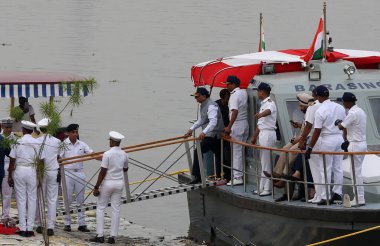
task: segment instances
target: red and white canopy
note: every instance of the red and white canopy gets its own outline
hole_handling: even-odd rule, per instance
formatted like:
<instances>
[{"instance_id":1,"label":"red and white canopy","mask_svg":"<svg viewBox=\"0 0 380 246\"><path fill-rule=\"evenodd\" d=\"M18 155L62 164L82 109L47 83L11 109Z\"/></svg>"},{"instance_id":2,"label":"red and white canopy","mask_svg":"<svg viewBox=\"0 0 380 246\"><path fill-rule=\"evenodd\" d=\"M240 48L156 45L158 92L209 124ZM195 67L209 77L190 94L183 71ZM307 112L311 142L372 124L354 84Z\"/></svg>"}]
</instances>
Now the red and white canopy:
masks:
<instances>
[{"instance_id":1,"label":"red and white canopy","mask_svg":"<svg viewBox=\"0 0 380 246\"><path fill-rule=\"evenodd\" d=\"M212 61L204 62L193 66L191 70L191 76L195 86L201 86L208 85L212 87L226 87L223 83L229 75L236 75L241 81L241 88L246 88L249 84L250 80L256 75L260 73L262 64L266 63L270 64L274 64L276 73L299 71L303 71L304 69L305 61L300 58L307 53L308 49L294 49L292 50L269 51L254 53L240 55L217 59ZM377 69L380 62L380 52L374 51L351 50L343 49L335 49L334 52L328 52L327 57L327 62L334 62L337 60L341 59L350 61L354 63L358 69Z\"/></svg>"}]
</instances>

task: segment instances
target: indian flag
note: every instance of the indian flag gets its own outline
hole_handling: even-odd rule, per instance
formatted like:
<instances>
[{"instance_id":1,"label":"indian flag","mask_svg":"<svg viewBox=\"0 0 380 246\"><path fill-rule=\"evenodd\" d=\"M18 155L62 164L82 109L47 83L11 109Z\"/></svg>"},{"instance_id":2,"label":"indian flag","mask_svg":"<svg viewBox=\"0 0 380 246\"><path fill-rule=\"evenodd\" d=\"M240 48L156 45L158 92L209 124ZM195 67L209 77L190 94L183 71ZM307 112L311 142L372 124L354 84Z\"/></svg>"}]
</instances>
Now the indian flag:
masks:
<instances>
[{"instance_id":1,"label":"indian flag","mask_svg":"<svg viewBox=\"0 0 380 246\"><path fill-rule=\"evenodd\" d=\"M305 56L301 57L305 62L308 62L310 60L320 60L323 58L324 46L324 22L323 17L321 17L319 23L318 28L313 40L312 44L307 53Z\"/></svg>"},{"instance_id":2,"label":"indian flag","mask_svg":"<svg viewBox=\"0 0 380 246\"><path fill-rule=\"evenodd\" d=\"M261 28L259 29L261 29L260 38L259 48L258 51L260 52L264 52L266 50L265 45L264 33L264 29L262 23L259 24L261 24Z\"/></svg>"}]
</instances>

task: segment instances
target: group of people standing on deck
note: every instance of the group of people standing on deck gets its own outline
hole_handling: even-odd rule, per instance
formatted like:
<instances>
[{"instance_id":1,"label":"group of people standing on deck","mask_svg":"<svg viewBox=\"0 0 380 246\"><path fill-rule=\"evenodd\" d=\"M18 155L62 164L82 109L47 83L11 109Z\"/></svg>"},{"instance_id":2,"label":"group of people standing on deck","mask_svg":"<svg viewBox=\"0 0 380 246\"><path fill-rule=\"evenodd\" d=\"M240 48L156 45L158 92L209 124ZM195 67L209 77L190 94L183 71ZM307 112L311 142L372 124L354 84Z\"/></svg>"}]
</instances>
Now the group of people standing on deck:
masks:
<instances>
[{"instance_id":1,"label":"group of people standing on deck","mask_svg":"<svg viewBox=\"0 0 380 246\"><path fill-rule=\"evenodd\" d=\"M260 182L257 188L253 193L262 196L272 195L272 176L275 187L282 188L285 184L284 178L294 181L301 181L304 173L306 173L310 189L299 188L298 199L302 198L301 193L306 189L308 194L304 194L304 199L313 204L325 205L342 201L343 169L343 161L344 155L318 154L313 152L363 152L367 151L366 134L366 114L356 103L357 99L353 93L345 92L337 101L342 101L342 105L329 99L329 91L325 86L321 85L312 90L312 95L305 93L297 94L299 108L304 115L303 122L290 121L293 128L300 128L300 135L291 139L283 148L287 150L306 150L301 154L281 152L273 170L271 153L270 149L260 148L260 157L261 169ZM229 94L228 111L226 111L226 106L222 107L211 100L209 92L204 87L199 87L193 95L200 106L200 114L198 119L192 126L185 135L190 136L198 127L203 128L199 136L201 141L200 146L202 155L210 150L215 154L216 174L220 178L221 148L220 135L230 135L235 141L248 142L249 133L248 120L248 101L247 92L239 88L240 82L239 78L235 76L228 76L226 83ZM271 88L269 84L261 82L257 87L257 96L261 103L259 111L253 116L257 121L257 127L252 135L250 143L258 144L263 147L274 148L277 140L277 108L275 102L270 98ZM233 179L227 175L228 185L243 185L243 160L244 150L242 144L232 143L232 157ZM365 205L364 191L362 173L362 163L365 155L350 155L355 169L355 184L354 192L358 199L351 200L351 206L361 206ZM190 183L199 183L201 178L198 157L195 153L192 172L193 179ZM294 182L292 182L291 194L285 194L275 201L283 201L293 197ZM223 163L228 166L231 162L229 153L223 155ZM334 184L331 190L326 188L325 183L331 184L333 179ZM228 112L228 120L221 120L226 117ZM223 171L226 175L230 172ZM304 166L308 170L303 170ZM303 159L304 154L305 166Z\"/></svg>"},{"instance_id":2,"label":"group of people standing on deck","mask_svg":"<svg viewBox=\"0 0 380 246\"><path fill-rule=\"evenodd\" d=\"M7 225L13 222L10 214L12 191L14 187L18 213L19 229L16 233L23 237L30 237L34 235L34 229L39 233L43 232L40 213L44 210L36 204L41 204L37 199L37 188L38 182L36 165L43 164L43 179L41 183L46 209L46 227L48 236L53 236L55 227L59 185L61 181L61 173L58 162L62 158L79 157L94 152L85 142L79 140L79 124L71 124L66 127L66 138L62 141L46 132L51 119L45 118L36 123L32 106L28 104L26 98L19 98L20 108L24 109L25 105L29 110L23 110L26 117L18 122L10 118L1 119L0 152L0 177L2 204L2 222ZM97 224L97 236L90 241L104 243L104 211L110 201L112 209L112 219L108 243L114 243L119 229L121 198L124 186L124 173L128 168L128 155L119 147L124 136L112 130L109 134L109 143L110 149L96 159L102 161L100 171L97 182L93 190L93 195L98 198L96 218ZM85 232L90 232L86 224L83 206L86 183L83 162L78 161L64 166L67 197L67 201L70 207L75 193L77 208L82 210L78 214L78 231ZM71 231L71 215L67 213L64 217L64 231ZM14 132L12 127L20 125Z\"/></svg>"}]
</instances>

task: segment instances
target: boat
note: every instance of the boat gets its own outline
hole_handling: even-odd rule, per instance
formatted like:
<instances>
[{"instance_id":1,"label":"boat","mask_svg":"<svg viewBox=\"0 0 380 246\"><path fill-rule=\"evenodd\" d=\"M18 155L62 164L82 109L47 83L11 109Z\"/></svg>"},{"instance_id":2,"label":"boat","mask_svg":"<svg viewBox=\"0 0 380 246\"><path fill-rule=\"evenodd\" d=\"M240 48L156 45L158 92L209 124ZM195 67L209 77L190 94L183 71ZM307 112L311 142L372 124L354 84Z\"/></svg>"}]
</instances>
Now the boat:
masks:
<instances>
[{"instance_id":1,"label":"boat","mask_svg":"<svg viewBox=\"0 0 380 246\"><path fill-rule=\"evenodd\" d=\"M331 240L332 245L379 245L380 202L380 151L380 52L331 48L325 43L324 59L304 61L310 49L292 49L276 51L265 51L221 58L194 65L191 70L192 80L195 86L209 86L211 90L216 87L226 87L223 83L229 75L235 75L241 79L241 87L247 90L248 94L250 137L256 126L254 115L258 109L257 87L262 82L269 83L272 89L271 96L277 106L277 137L276 148L271 148L272 165L285 144L289 143L294 133L289 121L293 119L293 111L297 109L296 93L311 92L317 85L325 85L330 91L330 99L335 100L348 91L354 93L358 99L358 105L367 113L367 141L368 147L363 164L363 176L365 189L366 205L361 207L350 207L343 204L330 204L326 206L319 206L307 202L291 201L275 202L274 199L282 195L283 190L273 189L272 196L261 197L252 193L258 183L260 165L258 155L260 146L235 142L246 146L244 173L244 186L220 186L187 192L187 196L190 220L189 236L200 242L216 245L315 245L326 240ZM353 198L351 174L352 167L350 159L345 157L343 164L344 174L344 184L343 193ZM184 183L191 178L183 173L180 178ZM224 140L234 142L233 138ZM340 154L324 152L323 154Z\"/></svg>"}]
</instances>

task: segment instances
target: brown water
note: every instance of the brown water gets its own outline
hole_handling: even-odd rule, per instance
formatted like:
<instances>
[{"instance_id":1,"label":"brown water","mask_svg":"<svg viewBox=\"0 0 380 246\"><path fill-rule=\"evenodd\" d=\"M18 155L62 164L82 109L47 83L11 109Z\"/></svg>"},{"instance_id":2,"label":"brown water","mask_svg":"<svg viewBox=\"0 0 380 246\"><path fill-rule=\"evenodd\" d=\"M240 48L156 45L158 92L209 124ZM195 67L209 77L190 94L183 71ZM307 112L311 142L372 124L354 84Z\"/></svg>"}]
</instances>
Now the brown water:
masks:
<instances>
[{"instance_id":1,"label":"brown water","mask_svg":"<svg viewBox=\"0 0 380 246\"><path fill-rule=\"evenodd\" d=\"M65 123L79 122L81 139L86 142L95 150L107 150L107 135L110 130L120 131L128 137L123 145L133 144L180 135L191 125L187 122L195 118L196 104L189 95L193 90L190 78L190 68L193 64L220 57L257 51L259 30L258 21L260 11L264 14L265 39L268 50L309 47L322 12L322 1L302 0L233 1L219 0L141 0L137 1L121 0L104 1L96 0L71 0L59 1L37 0L31 1L13 0L9 1L3 0L0 4L0 43L7 44L0 47L0 70L67 71L95 77L100 84L94 95L86 98L85 104L75 111L71 119L67 111L64 116ZM378 19L380 4L378 0L362 0L329 1L327 24L334 41L333 47L356 49L379 50L380 30ZM185 235L189 224L186 196L183 194L129 205L122 208L123 216L137 223L157 228L162 228L177 234ZM152 165L159 164L174 147L160 151L131 154L132 157ZM143 178L147 173L131 166L130 177L131 181ZM95 168L99 166L99 162L89 162L86 169L89 177ZM8 100L2 99L1 117L5 116ZM186 167L186 162L184 158L172 171ZM31 99L31 104L37 108L41 100ZM164 185L174 184L168 181Z\"/></svg>"}]
</instances>

